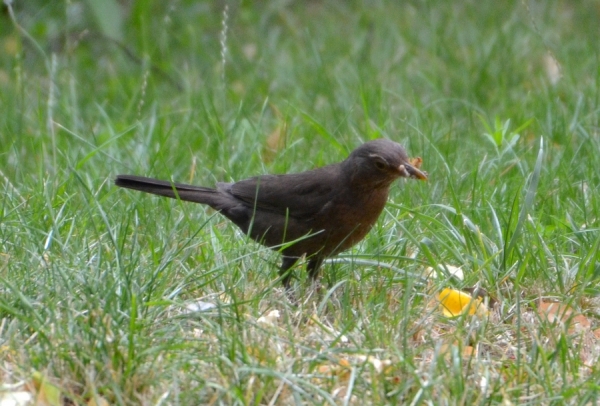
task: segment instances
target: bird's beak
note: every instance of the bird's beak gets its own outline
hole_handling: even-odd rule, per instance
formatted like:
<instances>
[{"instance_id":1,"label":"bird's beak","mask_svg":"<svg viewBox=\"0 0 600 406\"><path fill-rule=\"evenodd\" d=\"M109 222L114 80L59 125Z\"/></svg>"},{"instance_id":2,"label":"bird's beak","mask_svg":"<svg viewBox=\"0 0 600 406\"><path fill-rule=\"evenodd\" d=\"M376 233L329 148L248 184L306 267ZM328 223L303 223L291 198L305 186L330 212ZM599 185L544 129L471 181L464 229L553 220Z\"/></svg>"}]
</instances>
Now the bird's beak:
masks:
<instances>
[{"instance_id":1,"label":"bird's beak","mask_svg":"<svg viewBox=\"0 0 600 406\"><path fill-rule=\"evenodd\" d=\"M417 179L426 181L428 178L427 173L418 169L415 167L409 164L406 163L399 166L399 169L401 176L409 178Z\"/></svg>"}]
</instances>

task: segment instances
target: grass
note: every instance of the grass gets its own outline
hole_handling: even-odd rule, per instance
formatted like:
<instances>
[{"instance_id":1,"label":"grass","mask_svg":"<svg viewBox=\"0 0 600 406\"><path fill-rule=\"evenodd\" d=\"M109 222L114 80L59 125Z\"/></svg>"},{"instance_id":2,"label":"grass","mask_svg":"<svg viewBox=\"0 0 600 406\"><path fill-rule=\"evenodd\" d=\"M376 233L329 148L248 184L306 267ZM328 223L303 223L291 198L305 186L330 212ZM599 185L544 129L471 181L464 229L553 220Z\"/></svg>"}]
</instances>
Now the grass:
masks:
<instances>
[{"instance_id":1,"label":"grass","mask_svg":"<svg viewBox=\"0 0 600 406\"><path fill-rule=\"evenodd\" d=\"M100 2L16 2L0 14L0 293L0 397L18 389L42 396L53 388L75 405L102 399L112 404L596 404L598 395L599 234L599 55L595 34L600 10L594 1L571 2L406 2L269 2L257 5L226 2L120 2L122 15L108 22ZM378 136L402 142L413 156L422 156L430 182L397 182L385 212L366 240L323 268L324 292L312 293L301 264L296 269L298 294L310 296L298 310L289 304L277 282L278 255L248 240L222 217L202 207L116 189L111 182L117 173L131 173L205 185L267 173L297 172L341 160L358 144ZM495 304L487 317L444 318L434 301L443 287L483 288ZM551 322L540 309L550 301L586 318L589 328ZM426 267L462 266L464 281L445 275L423 281ZM185 307L200 300L215 307L192 313ZM49 384L32 379L37 370Z\"/></svg>"}]
</instances>

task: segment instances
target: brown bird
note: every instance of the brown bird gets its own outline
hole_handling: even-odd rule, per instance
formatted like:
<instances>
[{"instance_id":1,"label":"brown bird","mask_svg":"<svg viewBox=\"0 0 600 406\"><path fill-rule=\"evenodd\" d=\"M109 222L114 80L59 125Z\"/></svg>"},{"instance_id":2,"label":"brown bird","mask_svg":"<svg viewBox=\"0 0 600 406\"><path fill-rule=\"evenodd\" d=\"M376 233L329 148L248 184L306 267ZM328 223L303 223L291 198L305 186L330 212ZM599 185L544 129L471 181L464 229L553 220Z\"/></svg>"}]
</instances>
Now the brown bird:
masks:
<instances>
[{"instance_id":1,"label":"brown bird","mask_svg":"<svg viewBox=\"0 0 600 406\"><path fill-rule=\"evenodd\" d=\"M410 164L406 151L401 145L386 139L378 139L365 143L354 150L347 159L339 163L296 174L268 175L259 176L233 183L217 183L216 189L182 184L131 175L118 175L115 181L116 186L208 205L229 219L254 240L272 249L281 251L283 258L280 273L286 292L290 289L290 268L305 254L308 259L307 271L313 280L317 278L320 266L325 259L351 247L363 239L380 215L387 201L390 185L399 177L427 180L427 174Z\"/></svg>"}]
</instances>

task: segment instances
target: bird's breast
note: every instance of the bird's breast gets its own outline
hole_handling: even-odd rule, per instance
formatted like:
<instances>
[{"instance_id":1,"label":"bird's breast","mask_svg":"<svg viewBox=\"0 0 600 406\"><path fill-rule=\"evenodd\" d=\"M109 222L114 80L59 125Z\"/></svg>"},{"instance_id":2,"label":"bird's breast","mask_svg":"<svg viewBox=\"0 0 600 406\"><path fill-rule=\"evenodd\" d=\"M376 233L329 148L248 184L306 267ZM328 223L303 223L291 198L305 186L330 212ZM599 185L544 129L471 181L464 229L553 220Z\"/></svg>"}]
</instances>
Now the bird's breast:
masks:
<instances>
[{"instance_id":1,"label":"bird's breast","mask_svg":"<svg viewBox=\"0 0 600 406\"><path fill-rule=\"evenodd\" d=\"M319 219L325 232L323 237L328 241L324 245L326 251L325 255L333 255L351 247L363 239L378 219L386 204L388 195L388 189L377 189L367 193L342 196L338 199L332 201L329 208L323 212ZM336 240L337 244L330 244Z\"/></svg>"}]
</instances>

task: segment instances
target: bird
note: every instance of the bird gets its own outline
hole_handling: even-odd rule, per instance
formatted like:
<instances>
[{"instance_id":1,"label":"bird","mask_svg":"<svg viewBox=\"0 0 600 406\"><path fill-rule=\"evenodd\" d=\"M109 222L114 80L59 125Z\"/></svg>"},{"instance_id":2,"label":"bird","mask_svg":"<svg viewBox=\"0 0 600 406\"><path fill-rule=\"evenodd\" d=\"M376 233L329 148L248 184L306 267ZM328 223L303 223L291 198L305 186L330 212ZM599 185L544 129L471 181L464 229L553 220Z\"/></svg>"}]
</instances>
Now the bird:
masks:
<instances>
[{"instance_id":1,"label":"bird","mask_svg":"<svg viewBox=\"0 0 600 406\"><path fill-rule=\"evenodd\" d=\"M378 219L386 204L391 184L398 178L428 179L428 173L419 169L421 159L411 160L401 145L388 139L378 138L364 143L352 151L346 159L341 162L298 173L256 176L233 183L217 183L215 188L189 185L133 175L117 175L115 179L116 186L181 200L208 205L231 221L252 239L282 254L282 263L279 270L280 278L286 292L291 292L291 269L301 257L307 256L307 273L314 283L318 278L319 271L324 260L352 247L364 238Z\"/></svg>"}]
</instances>

